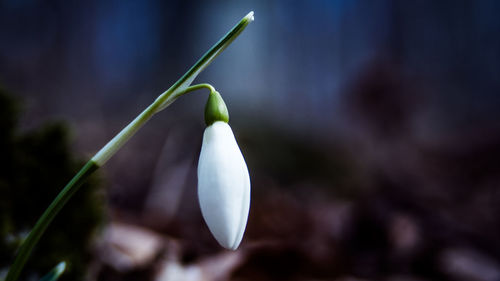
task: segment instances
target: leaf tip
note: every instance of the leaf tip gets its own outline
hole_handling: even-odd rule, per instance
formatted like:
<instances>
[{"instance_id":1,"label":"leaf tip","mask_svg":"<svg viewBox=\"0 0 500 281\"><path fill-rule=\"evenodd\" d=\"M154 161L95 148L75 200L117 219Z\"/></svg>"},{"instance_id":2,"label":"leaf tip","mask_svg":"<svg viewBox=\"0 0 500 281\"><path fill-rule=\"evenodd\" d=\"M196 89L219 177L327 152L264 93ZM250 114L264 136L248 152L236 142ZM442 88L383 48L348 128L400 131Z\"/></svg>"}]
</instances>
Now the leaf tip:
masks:
<instances>
[{"instance_id":1,"label":"leaf tip","mask_svg":"<svg viewBox=\"0 0 500 281\"><path fill-rule=\"evenodd\" d=\"M250 23L254 21L254 11L252 11L248 13L245 17L246 20Z\"/></svg>"}]
</instances>

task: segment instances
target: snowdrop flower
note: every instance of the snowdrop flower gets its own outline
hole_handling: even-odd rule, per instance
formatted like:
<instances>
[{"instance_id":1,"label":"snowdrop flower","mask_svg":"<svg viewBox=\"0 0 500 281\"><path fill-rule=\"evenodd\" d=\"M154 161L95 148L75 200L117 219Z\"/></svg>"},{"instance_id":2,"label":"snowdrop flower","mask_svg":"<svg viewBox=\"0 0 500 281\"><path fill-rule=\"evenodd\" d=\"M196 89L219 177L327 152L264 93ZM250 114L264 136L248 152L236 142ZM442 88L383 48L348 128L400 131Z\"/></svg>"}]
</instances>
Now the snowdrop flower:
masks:
<instances>
[{"instance_id":1,"label":"snowdrop flower","mask_svg":"<svg viewBox=\"0 0 500 281\"><path fill-rule=\"evenodd\" d=\"M250 199L250 181L247 166L230 127L227 123L229 119L227 109L219 93L213 90L210 95L205 110L205 119L207 126L204 133L202 146L198 166L198 196L203 217L215 239L225 248L233 250L237 249L242 239L248 218Z\"/></svg>"}]
</instances>

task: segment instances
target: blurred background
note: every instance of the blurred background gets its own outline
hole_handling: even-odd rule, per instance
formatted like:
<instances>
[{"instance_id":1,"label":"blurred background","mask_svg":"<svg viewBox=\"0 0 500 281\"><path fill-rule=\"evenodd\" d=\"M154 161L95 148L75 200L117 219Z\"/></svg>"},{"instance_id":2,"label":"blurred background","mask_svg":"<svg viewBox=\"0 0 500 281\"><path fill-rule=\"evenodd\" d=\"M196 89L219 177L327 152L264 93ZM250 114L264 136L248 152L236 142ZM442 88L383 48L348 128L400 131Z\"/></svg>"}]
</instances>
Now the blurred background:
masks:
<instances>
[{"instance_id":1,"label":"blurred background","mask_svg":"<svg viewBox=\"0 0 500 281\"><path fill-rule=\"evenodd\" d=\"M159 1L104 0L76 1L2 0L0 4L0 240L0 275L5 274L20 242L55 195L81 165L187 70L210 47L249 11L255 11L255 22L194 81L211 83L223 96L229 108L231 124L250 169L252 185L251 211L244 240L238 251L228 252L219 247L203 222L196 197L196 167L204 128L203 109L207 93L188 94L152 119L69 203L51 226L31 258L23 278L35 280L64 258L69 264L63 280L385 280L396 281L453 280L500 280L500 33L499 0L472 1L322 0L300 1Z\"/></svg>"}]
</instances>

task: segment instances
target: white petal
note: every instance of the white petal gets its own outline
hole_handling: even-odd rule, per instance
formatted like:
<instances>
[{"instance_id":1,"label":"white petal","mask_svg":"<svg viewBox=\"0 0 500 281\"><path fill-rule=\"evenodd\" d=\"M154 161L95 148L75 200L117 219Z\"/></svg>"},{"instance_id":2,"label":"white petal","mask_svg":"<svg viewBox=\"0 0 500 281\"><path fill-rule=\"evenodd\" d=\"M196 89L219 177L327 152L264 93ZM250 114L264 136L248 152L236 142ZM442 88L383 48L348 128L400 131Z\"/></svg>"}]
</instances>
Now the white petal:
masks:
<instances>
[{"instance_id":1,"label":"white petal","mask_svg":"<svg viewBox=\"0 0 500 281\"><path fill-rule=\"evenodd\" d=\"M250 182L248 170L246 164L229 125L224 122L219 121L214 123L205 129L201 151L198 166L198 195L202 214L210 230L221 246L230 249L236 249L241 242L248 218L250 199Z\"/></svg>"}]
</instances>

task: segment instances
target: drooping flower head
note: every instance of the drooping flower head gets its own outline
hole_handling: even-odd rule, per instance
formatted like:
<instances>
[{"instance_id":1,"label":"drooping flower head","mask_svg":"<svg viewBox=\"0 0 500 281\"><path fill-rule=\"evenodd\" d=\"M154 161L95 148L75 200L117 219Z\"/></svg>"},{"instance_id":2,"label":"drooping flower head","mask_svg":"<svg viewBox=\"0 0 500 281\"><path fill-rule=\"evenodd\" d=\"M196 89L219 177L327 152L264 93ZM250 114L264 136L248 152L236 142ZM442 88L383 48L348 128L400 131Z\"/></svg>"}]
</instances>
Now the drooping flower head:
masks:
<instances>
[{"instance_id":1,"label":"drooping flower head","mask_svg":"<svg viewBox=\"0 0 500 281\"><path fill-rule=\"evenodd\" d=\"M250 200L250 181L247 166L230 127L227 122L229 121L227 107L218 92L214 91L210 95L205 110L205 119L207 126L204 133L202 146L198 166L198 196L203 217L212 233L222 247L233 250L237 249L243 237L248 217Z\"/></svg>"}]
</instances>

